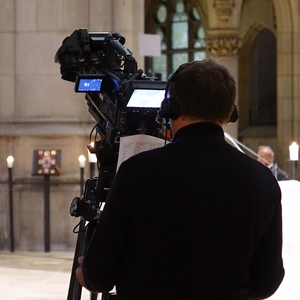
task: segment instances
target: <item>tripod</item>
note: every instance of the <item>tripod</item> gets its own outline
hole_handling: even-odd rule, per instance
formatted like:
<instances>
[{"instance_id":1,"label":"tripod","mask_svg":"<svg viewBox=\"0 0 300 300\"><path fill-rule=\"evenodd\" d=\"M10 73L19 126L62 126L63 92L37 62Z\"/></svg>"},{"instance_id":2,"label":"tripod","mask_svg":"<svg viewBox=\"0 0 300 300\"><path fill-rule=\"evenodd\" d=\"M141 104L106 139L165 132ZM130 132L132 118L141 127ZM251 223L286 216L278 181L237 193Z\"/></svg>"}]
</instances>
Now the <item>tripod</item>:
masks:
<instances>
[{"instance_id":1,"label":"tripod","mask_svg":"<svg viewBox=\"0 0 300 300\"><path fill-rule=\"evenodd\" d=\"M76 277L76 270L78 267L78 258L84 255L86 247L90 242L97 224L100 213L101 204L105 202L110 185L116 170L117 152L108 151L102 148L101 147L99 155L101 159L99 165L100 165L98 177L95 177L86 181L84 194L81 198L75 197L71 204L70 213L73 216L81 216L81 219L78 225L78 234L72 268L68 293L67 300L80 300L81 298L82 288ZM101 300L110 300L117 299L117 295L107 292L102 293ZM90 300L98 300L98 294L90 293ZM86 220L90 223L86 227Z\"/></svg>"},{"instance_id":2,"label":"tripod","mask_svg":"<svg viewBox=\"0 0 300 300\"><path fill-rule=\"evenodd\" d=\"M81 299L82 288L78 281L77 281L75 273L78 266L77 262L79 257L82 255L83 251L84 242L85 226L85 221L81 220L79 224L78 235L74 256L70 281L67 300L77 300ZM102 300L110 300L117 299L117 296L113 294L107 293L103 293L101 299ZM90 293L90 300L97 300L98 298L98 294Z\"/></svg>"},{"instance_id":3,"label":"tripod","mask_svg":"<svg viewBox=\"0 0 300 300\"><path fill-rule=\"evenodd\" d=\"M67 300L72 300L81 299L81 296L82 288L76 278L76 270L78 266L78 258L82 255L83 251L84 237L85 223L86 222L82 219L79 224L79 228L77 240L76 245L73 262L72 269L68 294ZM91 293L91 300L95 300L97 299L97 295Z\"/></svg>"}]
</instances>

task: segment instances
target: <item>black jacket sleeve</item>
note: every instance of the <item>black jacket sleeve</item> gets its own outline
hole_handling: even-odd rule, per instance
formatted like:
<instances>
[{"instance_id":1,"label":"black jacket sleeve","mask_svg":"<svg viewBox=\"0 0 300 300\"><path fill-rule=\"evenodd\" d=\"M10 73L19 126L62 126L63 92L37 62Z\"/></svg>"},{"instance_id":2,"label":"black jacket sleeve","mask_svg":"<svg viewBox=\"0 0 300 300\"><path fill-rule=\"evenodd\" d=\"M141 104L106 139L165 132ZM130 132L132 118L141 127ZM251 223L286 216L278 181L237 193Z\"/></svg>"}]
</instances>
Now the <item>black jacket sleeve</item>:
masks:
<instances>
[{"instance_id":1,"label":"black jacket sleeve","mask_svg":"<svg viewBox=\"0 0 300 300\"><path fill-rule=\"evenodd\" d=\"M251 289L248 296L252 299L264 299L270 297L277 290L283 279L284 275L284 270L282 256L282 219L281 194L279 190L277 197L277 203L275 204L274 211L267 232L262 236L257 250L254 255L250 268Z\"/></svg>"},{"instance_id":2,"label":"black jacket sleeve","mask_svg":"<svg viewBox=\"0 0 300 300\"><path fill-rule=\"evenodd\" d=\"M103 211L101 215L90 244L87 248L84 257L83 266L83 274L87 285L93 290L100 292L107 292L113 289L116 284L119 273L128 248L129 228L127 213L127 203L124 197L124 186L126 187L128 181L128 177L120 168L111 187L111 191L109 195Z\"/></svg>"}]
</instances>

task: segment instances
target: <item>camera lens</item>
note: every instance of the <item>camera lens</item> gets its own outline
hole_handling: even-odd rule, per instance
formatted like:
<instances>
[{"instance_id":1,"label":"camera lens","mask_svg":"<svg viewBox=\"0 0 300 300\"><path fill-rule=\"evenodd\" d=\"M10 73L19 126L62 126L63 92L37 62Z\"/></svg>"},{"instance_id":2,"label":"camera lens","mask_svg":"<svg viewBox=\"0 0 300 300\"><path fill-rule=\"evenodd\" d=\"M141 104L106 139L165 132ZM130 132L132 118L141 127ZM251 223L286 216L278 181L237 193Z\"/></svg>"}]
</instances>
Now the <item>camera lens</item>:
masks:
<instances>
[{"instance_id":1,"label":"camera lens","mask_svg":"<svg viewBox=\"0 0 300 300\"><path fill-rule=\"evenodd\" d=\"M77 76L80 72L79 62L78 59L77 55L64 54L66 55L61 55L59 60L61 65L60 69L62 77L62 79L73 82L75 82Z\"/></svg>"}]
</instances>

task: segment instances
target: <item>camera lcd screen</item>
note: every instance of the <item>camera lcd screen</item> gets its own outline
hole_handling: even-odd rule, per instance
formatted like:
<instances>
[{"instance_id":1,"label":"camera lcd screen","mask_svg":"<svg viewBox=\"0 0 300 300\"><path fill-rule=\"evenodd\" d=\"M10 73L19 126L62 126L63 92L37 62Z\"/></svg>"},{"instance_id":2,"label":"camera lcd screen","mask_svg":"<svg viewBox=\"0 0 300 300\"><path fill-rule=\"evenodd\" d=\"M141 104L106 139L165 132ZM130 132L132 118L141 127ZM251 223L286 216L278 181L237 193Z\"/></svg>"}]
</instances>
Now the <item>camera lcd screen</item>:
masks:
<instances>
[{"instance_id":1,"label":"camera lcd screen","mask_svg":"<svg viewBox=\"0 0 300 300\"><path fill-rule=\"evenodd\" d=\"M76 88L77 90L77 92L99 92L101 91L102 81L104 79L100 78L79 78L78 80L78 84Z\"/></svg>"},{"instance_id":2,"label":"camera lcd screen","mask_svg":"<svg viewBox=\"0 0 300 300\"><path fill-rule=\"evenodd\" d=\"M128 109L129 108L160 108L162 100L164 99L165 90L159 89L134 89L134 90L127 104Z\"/></svg>"}]
</instances>

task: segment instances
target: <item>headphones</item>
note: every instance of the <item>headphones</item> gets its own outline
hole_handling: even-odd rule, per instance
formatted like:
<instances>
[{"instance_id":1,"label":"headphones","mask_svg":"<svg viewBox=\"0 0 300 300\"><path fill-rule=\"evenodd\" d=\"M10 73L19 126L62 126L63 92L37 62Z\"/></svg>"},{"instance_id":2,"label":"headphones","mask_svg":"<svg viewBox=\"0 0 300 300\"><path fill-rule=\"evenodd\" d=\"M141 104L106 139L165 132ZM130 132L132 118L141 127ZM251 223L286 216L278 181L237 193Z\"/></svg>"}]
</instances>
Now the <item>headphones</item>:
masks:
<instances>
[{"instance_id":1,"label":"headphones","mask_svg":"<svg viewBox=\"0 0 300 300\"><path fill-rule=\"evenodd\" d=\"M230 117L228 121L226 122L230 123L234 123L238 120L239 114L238 108L236 104L234 104L234 107Z\"/></svg>"},{"instance_id":2,"label":"headphones","mask_svg":"<svg viewBox=\"0 0 300 300\"><path fill-rule=\"evenodd\" d=\"M170 86L176 81L178 72L183 68L179 67L176 71L170 74L168 78L168 82L165 91L165 95L163 100L162 100L160 109L158 112L158 116L161 118L172 119L174 120L178 118L179 114L179 105L177 100L175 96L171 95L170 94ZM238 108L236 104L234 104L234 107L230 117L228 121L228 123L235 123L239 117L239 113Z\"/></svg>"},{"instance_id":3,"label":"headphones","mask_svg":"<svg viewBox=\"0 0 300 300\"><path fill-rule=\"evenodd\" d=\"M171 84L175 82L177 78L177 76L178 70L169 75L168 80L167 86L166 86L164 99L162 100L160 109L158 113L159 117L169 119L174 119L178 118L179 114L179 107L177 99L172 95L169 94Z\"/></svg>"}]
</instances>

